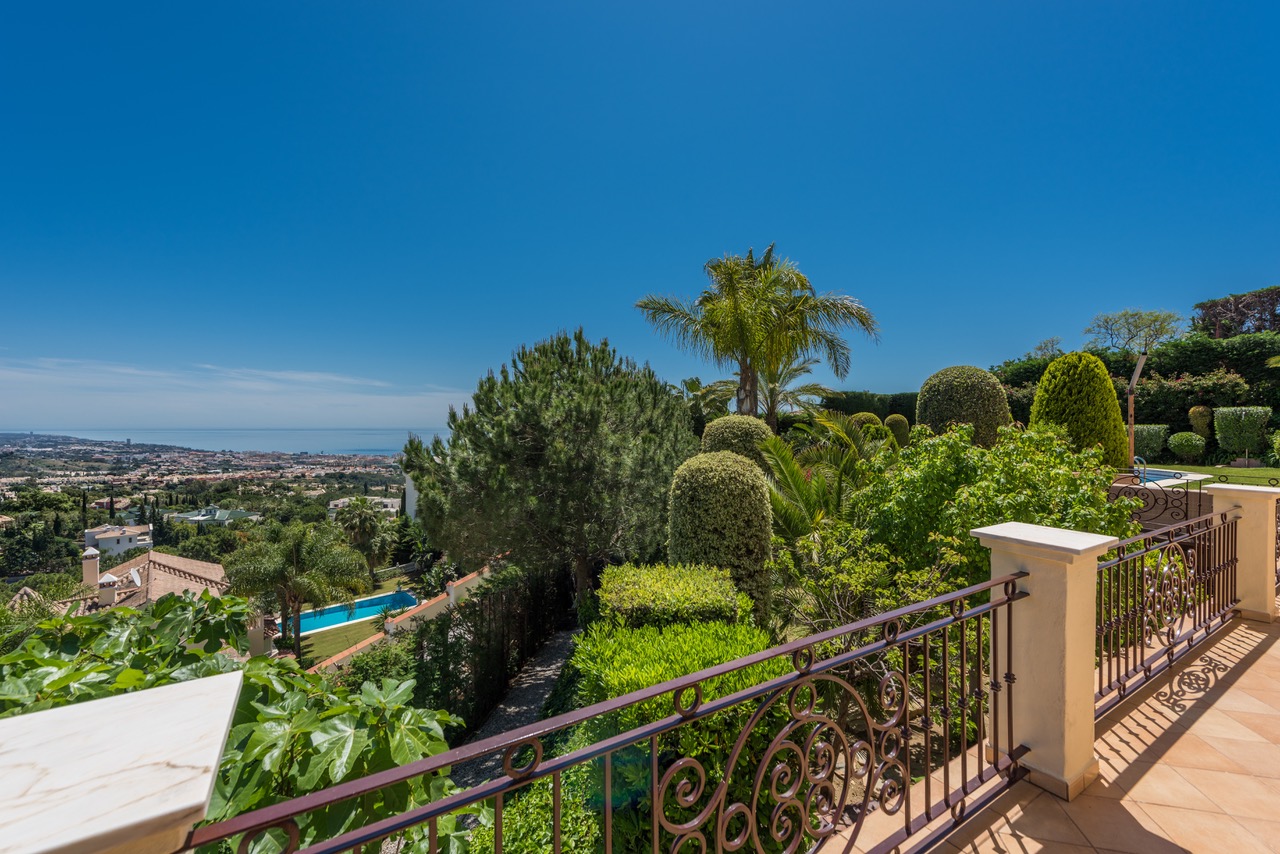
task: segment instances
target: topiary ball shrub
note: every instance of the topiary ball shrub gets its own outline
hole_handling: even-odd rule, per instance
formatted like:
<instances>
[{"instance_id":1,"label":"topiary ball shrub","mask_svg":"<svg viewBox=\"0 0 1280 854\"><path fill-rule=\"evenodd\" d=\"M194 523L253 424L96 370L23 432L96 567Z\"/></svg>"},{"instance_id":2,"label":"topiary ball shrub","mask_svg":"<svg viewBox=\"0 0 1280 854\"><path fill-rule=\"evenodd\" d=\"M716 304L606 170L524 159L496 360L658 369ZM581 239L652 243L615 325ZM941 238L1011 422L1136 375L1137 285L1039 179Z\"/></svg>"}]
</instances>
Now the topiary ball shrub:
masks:
<instances>
[{"instance_id":1,"label":"topiary ball shrub","mask_svg":"<svg viewBox=\"0 0 1280 854\"><path fill-rule=\"evenodd\" d=\"M626 564L605 568L598 594L602 617L608 622L628 628L709 622L737 623L745 619L752 611L752 602L734 587L728 570L706 566L637 565Z\"/></svg>"},{"instance_id":2,"label":"topiary ball shrub","mask_svg":"<svg viewBox=\"0 0 1280 854\"><path fill-rule=\"evenodd\" d=\"M1213 411L1209 406L1197 405L1189 410L1188 417L1194 432L1207 440L1212 436Z\"/></svg>"},{"instance_id":3,"label":"topiary ball shrub","mask_svg":"<svg viewBox=\"0 0 1280 854\"><path fill-rule=\"evenodd\" d=\"M850 418L852 422L856 424L861 428L871 425L879 426L883 424L881 420L875 413L865 411L853 414Z\"/></svg>"},{"instance_id":4,"label":"topiary ball shrub","mask_svg":"<svg viewBox=\"0 0 1280 854\"><path fill-rule=\"evenodd\" d=\"M1105 464L1117 468L1125 468L1129 464L1127 433L1121 414L1115 387L1103 362L1092 354L1076 352L1064 355L1051 362L1038 386L1032 407L1030 425L1055 424L1065 427L1072 445L1078 450L1101 445Z\"/></svg>"},{"instance_id":5,"label":"topiary ball shrub","mask_svg":"<svg viewBox=\"0 0 1280 854\"><path fill-rule=\"evenodd\" d=\"M768 467L760 448L760 444L774 433L763 420L754 417L741 415L727 415L714 420L706 426L702 440L702 452L707 453L726 451L736 453L757 463L763 471L768 471Z\"/></svg>"},{"instance_id":6,"label":"topiary ball shrub","mask_svg":"<svg viewBox=\"0 0 1280 854\"><path fill-rule=\"evenodd\" d=\"M879 442L883 443L880 447L890 449L895 451L901 448L894 433L887 427L883 425L867 425L861 428L862 435L865 440L869 442Z\"/></svg>"},{"instance_id":7,"label":"topiary ball shrub","mask_svg":"<svg viewBox=\"0 0 1280 854\"><path fill-rule=\"evenodd\" d=\"M1269 407L1218 407L1213 414L1213 423L1218 444L1225 451L1231 453L1256 455L1264 449L1267 443L1265 429L1273 410Z\"/></svg>"},{"instance_id":8,"label":"topiary ball shrub","mask_svg":"<svg viewBox=\"0 0 1280 854\"><path fill-rule=\"evenodd\" d=\"M767 614L771 590L765 563L770 556L772 515L767 482L760 468L742 455L727 451L694 455L676 470L671 487L669 507L669 562L673 564L702 565L726 568L738 589L752 599L757 617L762 618Z\"/></svg>"},{"instance_id":9,"label":"topiary ball shrub","mask_svg":"<svg viewBox=\"0 0 1280 854\"><path fill-rule=\"evenodd\" d=\"M1140 457L1147 462L1155 461L1163 451L1169 431L1168 425L1134 425L1134 452L1136 457Z\"/></svg>"},{"instance_id":10,"label":"topiary ball shrub","mask_svg":"<svg viewBox=\"0 0 1280 854\"><path fill-rule=\"evenodd\" d=\"M899 447L905 447L909 444L910 438L910 426L906 417L900 414L891 414L885 419L884 424L893 434Z\"/></svg>"},{"instance_id":11,"label":"topiary ball shrub","mask_svg":"<svg viewBox=\"0 0 1280 854\"><path fill-rule=\"evenodd\" d=\"M1170 436L1167 443L1170 451L1183 463L1192 464L1199 462L1203 457L1207 443L1204 437L1192 432L1180 432Z\"/></svg>"},{"instance_id":12,"label":"topiary ball shrub","mask_svg":"<svg viewBox=\"0 0 1280 854\"><path fill-rule=\"evenodd\" d=\"M1006 393L996 377L987 371L971 366L954 366L940 370L928 378L922 386L917 401L917 424L927 426L937 433L945 432L952 423L966 423L974 425L974 444L989 448L996 443L998 428L1013 423Z\"/></svg>"}]
</instances>

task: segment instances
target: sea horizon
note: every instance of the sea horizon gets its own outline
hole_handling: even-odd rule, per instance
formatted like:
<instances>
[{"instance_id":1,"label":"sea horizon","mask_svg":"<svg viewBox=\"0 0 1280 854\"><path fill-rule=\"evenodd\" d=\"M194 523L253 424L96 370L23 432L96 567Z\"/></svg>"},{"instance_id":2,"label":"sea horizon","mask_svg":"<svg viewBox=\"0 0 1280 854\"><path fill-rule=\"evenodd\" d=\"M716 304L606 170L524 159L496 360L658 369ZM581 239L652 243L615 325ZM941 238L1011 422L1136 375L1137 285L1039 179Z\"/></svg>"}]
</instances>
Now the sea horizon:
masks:
<instances>
[{"instance_id":1,"label":"sea horizon","mask_svg":"<svg viewBox=\"0 0 1280 854\"><path fill-rule=\"evenodd\" d=\"M426 428L137 428L46 428L0 429L0 433L29 433L70 437L94 441L130 441L136 444L165 445L205 451L220 451L327 454L356 454L391 456L401 452L410 432L428 441L435 435L447 432L447 427Z\"/></svg>"}]
</instances>

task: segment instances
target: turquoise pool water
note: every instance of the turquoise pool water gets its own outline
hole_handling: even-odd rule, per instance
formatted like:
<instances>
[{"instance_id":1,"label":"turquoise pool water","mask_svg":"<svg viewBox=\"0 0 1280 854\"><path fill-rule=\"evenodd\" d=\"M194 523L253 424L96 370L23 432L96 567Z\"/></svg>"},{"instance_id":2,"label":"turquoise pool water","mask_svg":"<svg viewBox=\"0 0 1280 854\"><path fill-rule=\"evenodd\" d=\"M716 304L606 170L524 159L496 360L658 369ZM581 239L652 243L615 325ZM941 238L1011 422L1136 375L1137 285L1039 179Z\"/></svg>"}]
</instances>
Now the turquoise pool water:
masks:
<instances>
[{"instance_id":1,"label":"turquoise pool water","mask_svg":"<svg viewBox=\"0 0 1280 854\"><path fill-rule=\"evenodd\" d=\"M385 608L408 608L417 604L416 598L406 591L396 591L355 601L353 609L341 604L329 606L325 608L303 612L300 616L300 632L305 633L375 616Z\"/></svg>"}]
</instances>

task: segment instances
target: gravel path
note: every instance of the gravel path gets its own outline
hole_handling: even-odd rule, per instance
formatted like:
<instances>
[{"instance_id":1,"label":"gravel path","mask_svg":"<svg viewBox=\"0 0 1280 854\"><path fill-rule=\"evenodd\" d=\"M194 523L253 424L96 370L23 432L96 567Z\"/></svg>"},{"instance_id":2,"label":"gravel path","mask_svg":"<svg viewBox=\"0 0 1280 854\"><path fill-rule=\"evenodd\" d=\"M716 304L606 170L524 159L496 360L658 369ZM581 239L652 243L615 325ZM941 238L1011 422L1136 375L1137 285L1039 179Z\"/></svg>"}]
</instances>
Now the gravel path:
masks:
<instances>
[{"instance_id":1,"label":"gravel path","mask_svg":"<svg viewBox=\"0 0 1280 854\"><path fill-rule=\"evenodd\" d=\"M564 663L571 656L574 631L561 631L552 636L538 653L515 678L504 699L468 741L477 741L536 722L539 718L541 710L551 693ZM501 773L501 752L454 768L451 776L456 785L463 789L488 781Z\"/></svg>"}]
</instances>

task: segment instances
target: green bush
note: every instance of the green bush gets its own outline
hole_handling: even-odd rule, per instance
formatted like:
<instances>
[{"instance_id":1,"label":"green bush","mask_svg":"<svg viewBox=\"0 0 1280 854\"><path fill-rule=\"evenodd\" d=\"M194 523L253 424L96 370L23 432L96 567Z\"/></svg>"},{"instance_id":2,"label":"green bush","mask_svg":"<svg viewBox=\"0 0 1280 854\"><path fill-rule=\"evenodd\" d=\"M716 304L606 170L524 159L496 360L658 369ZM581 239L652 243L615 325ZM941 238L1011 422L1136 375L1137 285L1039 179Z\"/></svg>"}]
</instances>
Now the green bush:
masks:
<instances>
[{"instance_id":1,"label":"green bush","mask_svg":"<svg viewBox=\"0 0 1280 854\"><path fill-rule=\"evenodd\" d=\"M888 428L892 433L899 447L905 447L910 442L910 426L908 421L904 416L897 414L891 414L884 422L884 426Z\"/></svg>"},{"instance_id":2,"label":"green bush","mask_svg":"<svg viewBox=\"0 0 1280 854\"><path fill-rule=\"evenodd\" d=\"M1030 413L1037 387L1035 384L1020 386L1003 386L1014 422L1025 426L1030 420Z\"/></svg>"},{"instance_id":3,"label":"green bush","mask_svg":"<svg viewBox=\"0 0 1280 854\"><path fill-rule=\"evenodd\" d=\"M753 461L766 472L767 466L759 445L773 433L764 421L755 417L740 415L727 415L713 420L706 426L702 440L702 453L710 453L725 451L736 453Z\"/></svg>"},{"instance_id":4,"label":"green bush","mask_svg":"<svg viewBox=\"0 0 1280 854\"><path fill-rule=\"evenodd\" d=\"M1271 442L1273 456L1275 456L1277 461L1280 461L1280 431L1277 431L1272 435Z\"/></svg>"},{"instance_id":5,"label":"green bush","mask_svg":"<svg viewBox=\"0 0 1280 854\"><path fill-rule=\"evenodd\" d=\"M1143 423L1168 423L1175 433L1194 428L1189 412L1195 406L1215 407L1240 405L1251 402L1250 386L1240 375L1221 369L1217 369L1205 374L1165 376L1154 371L1140 380L1136 388L1135 405L1136 418ZM1127 379L1115 379L1117 397L1123 400Z\"/></svg>"},{"instance_id":6,"label":"green bush","mask_svg":"<svg viewBox=\"0 0 1280 854\"><path fill-rule=\"evenodd\" d=\"M917 423L927 425L937 433L945 432L951 424L972 423L974 440L981 447L990 447L995 443L998 428L1013 423L1005 391L996 378L988 372L974 366L955 366L942 369L926 379L921 388L917 404Z\"/></svg>"},{"instance_id":7,"label":"green bush","mask_svg":"<svg viewBox=\"0 0 1280 854\"><path fill-rule=\"evenodd\" d=\"M669 509L669 562L673 564L704 565L728 568L735 586L753 600L757 616L767 613L770 596L770 582L764 565L770 554L772 514L767 481L760 468L739 454L721 451L693 456L676 470L671 486Z\"/></svg>"},{"instance_id":8,"label":"green bush","mask_svg":"<svg viewBox=\"0 0 1280 854\"><path fill-rule=\"evenodd\" d=\"M1095 355L1077 352L1068 354L1054 360L1046 371L1038 387L1032 408L1030 426L1053 424L1065 427L1072 444L1078 451L1101 445L1103 451L1103 464L1122 469L1128 465L1128 445L1126 432L1114 386L1104 364Z\"/></svg>"},{"instance_id":9,"label":"green bush","mask_svg":"<svg viewBox=\"0 0 1280 854\"><path fill-rule=\"evenodd\" d=\"M883 423L878 415L872 412L864 412L852 414L851 420L861 428L870 425L874 425L878 426Z\"/></svg>"},{"instance_id":10,"label":"green bush","mask_svg":"<svg viewBox=\"0 0 1280 854\"><path fill-rule=\"evenodd\" d=\"M698 622L740 623L751 611L751 601L733 586L727 569L704 566L637 565L626 564L607 568L602 575L599 596L602 618L628 628L655 627Z\"/></svg>"},{"instance_id":11,"label":"green bush","mask_svg":"<svg viewBox=\"0 0 1280 854\"><path fill-rule=\"evenodd\" d=\"M1227 452L1256 455L1266 447L1267 442L1265 429L1272 412L1271 407L1220 407L1215 410L1213 418L1216 438L1220 447Z\"/></svg>"},{"instance_id":12,"label":"green bush","mask_svg":"<svg viewBox=\"0 0 1280 854\"><path fill-rule=\"evenodd\" d=\"M1207 440L1212 436L1212 410L1209 406L1197 405L1189 409L1188 418L1195 433Z\"/></svg>"},{"instance_id":13,"label":"green bush","mask_svg":"<svg viewBox=\"0 0 1280 854\"><path fill-rule=\"evenodd\" d=\"M849 391L834 393L821 399L821 408L840 412L847 415L863 412L875 413L882 420L893 414L901 414L910 421L915 417L918 393L912 392L882 394L865 391Z\"/></svg>"},{"instance_id":14,"label":"green bush","mask_svg":"<svg viewBox=\"0 0 1280 854\"><path fill-rule=\"evenodd\" d=\"M1179 432L1170 436L1167 443L1170 450L1181 462L1191 464L1199 462L1203 457L1207 443L1204 437L1192 432Z\"/></svg>"},{"instance_id":15,"label":"green bush","mask_svg":"<svg viewBox=\"0 0 1280 854\"><path fill-rule=\"evenodd\" d=\"M900 445L894 432L887 427L881 424L869 424L861 427L861 432L864 439L869 442L875 441L884 443L883 447L897 450Z\"/></svg>"},{"instance_id":16,"label":"green bush","mask_svg":"<svg viewBox=\"0 0 1280 854\"><path fill-rule=\"evenodd\" d=\"M1140 457L1149 463L1158 459L1164 448L1169 429L1167 425L1158 425L1140 424L1134 426L1134 448L1135 456Z\"/></svg>"}]
</instances>

